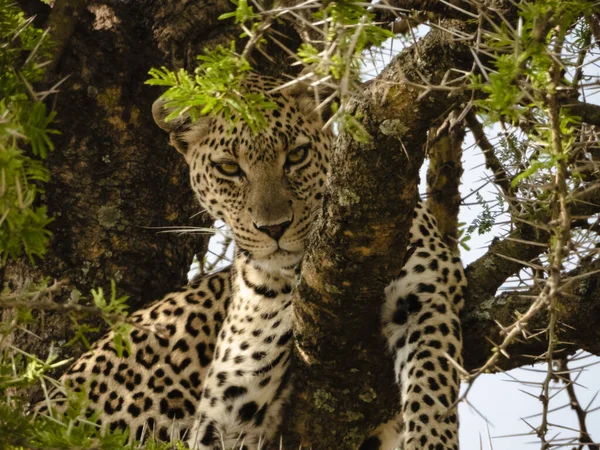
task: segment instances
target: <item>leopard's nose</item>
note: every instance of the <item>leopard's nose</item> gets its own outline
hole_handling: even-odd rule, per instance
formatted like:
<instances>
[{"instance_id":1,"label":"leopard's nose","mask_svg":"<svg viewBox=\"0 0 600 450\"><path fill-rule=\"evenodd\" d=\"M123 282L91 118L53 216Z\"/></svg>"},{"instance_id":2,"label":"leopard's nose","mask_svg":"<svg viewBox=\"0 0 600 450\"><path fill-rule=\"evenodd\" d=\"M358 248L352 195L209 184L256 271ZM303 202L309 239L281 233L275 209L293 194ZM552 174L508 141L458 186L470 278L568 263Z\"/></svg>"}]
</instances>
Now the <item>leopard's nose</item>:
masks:
<instances>
[{"instance_id":1,"label":"leopard's nose","mask_svg":"<svg viewBox=\"0 0 600 450\"><path fill-rule=\"evenodd\" d=\"M293 218L291 220L285 221L278 224L268 225L258 225L254 222L253 224L256 229L266 234L270 237L277 241L282 237L285 232L292 222Z\"/></svg>"}]
</instances>

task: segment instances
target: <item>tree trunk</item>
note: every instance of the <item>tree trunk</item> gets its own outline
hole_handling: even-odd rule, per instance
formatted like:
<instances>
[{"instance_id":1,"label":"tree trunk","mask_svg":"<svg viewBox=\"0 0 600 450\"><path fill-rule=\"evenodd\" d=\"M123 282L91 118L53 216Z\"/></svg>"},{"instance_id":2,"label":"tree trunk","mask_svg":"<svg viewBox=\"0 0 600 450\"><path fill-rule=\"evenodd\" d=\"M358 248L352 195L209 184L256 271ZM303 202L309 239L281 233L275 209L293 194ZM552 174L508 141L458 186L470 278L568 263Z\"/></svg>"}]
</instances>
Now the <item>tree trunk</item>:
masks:
<instances>
[{"instance_id":1,"label":"tree trunk","mask_svg":"<svg viewBox=\"0 0 600 450\"><path fill-rule=\"evenodd\" d=\"M183 37L169 31L182 29L181 18L177 11L185 2L90 2L58 0L46 22L55 41L56 58L51 64L46 88L58 80L68 77L53 100L57 115L56 127L62 132L54 140L56 148L46 162L53 176L46 188L45 201L54 220L50 227L53 237L45 258L33 266L25 260L10 263L4 272L4 282L12 289L19 289L28 282L46 277L69 281L63 297L66 301L76 291L89 298L90 289L100 287L109 290L110 280L115 279L118 295L129 295L131 308L135 309L184 284L194 254L203 255L207 244L207 234L163 233L173 227L191 226L206 227L212 225L209 217L201 212L190 188L187 164L182 157L167 145L168 138L152 121L151 104L161 92L144 84L150 67L188 62L180 55L199 50L179 43ZM48 341L66 341L73 336L63 316L46 314L43 330L36 330L43 339L27 343L36 354L45 354ZM204 6L210 9L209 19L230 7L227 1ZM198 28L210 33L210 20L205 26L199 13L195 18ZM65 349L66 354L78 351ZM177 52L164 49L176 48Z\"/></svg>"},{"instance_id":2,"label":"tree trunk","mask_svg":"<svg viewBox=\"0 0 600 450\"><path fill-rule=\"evenodd\" d=\"M399 394L392 375L392 359L387 352L380 330L380 312L385 287L402 268L412 214L417 198L418 173L423 161L428 128L444 118L440 113L449 110L460 98L450 98L445 93L433 92L420 98L421 90L410 86L409 82L420 82L419 74L425 74L432 84L439 83L447 70L460 64L460 58L466 56L465 50L446 33L434 31L419 43L418 51L413 48L399 54L374 82L365 86L363 97L352 104L373 140L361 145L343 134L337 141L333 155L329 188L325 197L322 217L316 228L316 239L304 260L299 298L294 306L297 347L296 387L290 425L283 428L293 443L289 448L340 449L356 449L370 430L388 419L399 408Z\"/></svg>"}]
</instances>

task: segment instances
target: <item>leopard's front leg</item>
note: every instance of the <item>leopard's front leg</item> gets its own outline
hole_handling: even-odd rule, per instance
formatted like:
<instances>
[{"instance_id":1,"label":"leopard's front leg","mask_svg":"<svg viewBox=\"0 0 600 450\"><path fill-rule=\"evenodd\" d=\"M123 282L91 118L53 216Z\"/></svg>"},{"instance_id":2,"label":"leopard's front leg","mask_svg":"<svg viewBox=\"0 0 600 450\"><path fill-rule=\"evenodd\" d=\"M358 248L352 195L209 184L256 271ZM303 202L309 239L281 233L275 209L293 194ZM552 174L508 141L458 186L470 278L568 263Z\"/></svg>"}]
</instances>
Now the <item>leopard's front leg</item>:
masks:
<instances>
[{"instance_id":1,"label":"leopard's front leg","mask_svg":"<svg viewBox=\"0 0 600 450\"><path fill-rule=\"evenodd\" d=\"M239 253L236 257L232 300L225 323L218 337L213 362L208 374L195 421L188 443L192 449L202 450L228 448L259 449L274 436L279 425L280 410L288 395L292 338L291 309L292 284L294 280L293 270L269 273L254 265L248 256Z\"/></svg>"},{"instance_id":2,"label":"leopard's front leg","mask_svg":"<svg viewBox=\"0 0 600 450\"><path fill-rule=\"evenodd\" d=\"M393 352L396 377L401 389L401 412L404 425L401 449L406 450L420 450L426 448L445 450L458 450L458 417L455 403L459 392L460 382L456 365L462 363L462 340L459 313L462 308L466 281L460 259L453 254L440 237L435 220L420 202L416 207L410 234L410 243L407 260L398 278L385 289L386 298L382 316L384 333Z\"/></svg>"},{"instance_id":3,"label":"leopard's front leg","mask_svg":"<svg viewBox=\"0 0 600 450\"><path fill-rule=\"evenodd\" d=\"M462 362L462 341L459 314L463 305L466 280L460 259L452 253L441 237L435 220L420 201L414 212L405 264L399 275L386 289L382 318L383 332L393 353L396 378L401 391L400 412L396 417L373 431L361 446L359 450L393 450L399 447L403 450L435 449L440 450L458 450L458 419L455 403L458 394L460 382L456 365Z\"/></svg>"}]
</instances>

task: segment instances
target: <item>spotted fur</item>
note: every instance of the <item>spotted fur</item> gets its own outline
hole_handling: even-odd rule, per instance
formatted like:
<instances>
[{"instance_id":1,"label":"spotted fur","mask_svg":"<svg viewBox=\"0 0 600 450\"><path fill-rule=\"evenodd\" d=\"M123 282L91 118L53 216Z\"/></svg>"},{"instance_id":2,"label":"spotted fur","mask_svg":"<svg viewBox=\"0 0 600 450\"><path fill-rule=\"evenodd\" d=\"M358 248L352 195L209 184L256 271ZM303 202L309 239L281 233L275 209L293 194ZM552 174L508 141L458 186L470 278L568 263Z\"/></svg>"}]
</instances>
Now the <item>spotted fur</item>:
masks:
<instances>
[{"instance_id":1,"label":"spotted fur","mask_svg":"<svg viewBox=\"0 0 600 450\"><path fill-rule=\"evenodd\" d=\"M160 101L152 108L157 123L170 134L171 144L181 152L190 166L191 184L202 206L214 217L226 221L235 236L236 250L232 268L211 274L135 313L132 317L138 326L130 332L131 350L118 357L110 334L98 341L92 350L81 357L60 380L72 390L89 392L85 413L89 417L99 411L98 424L109 429L130 427L136 439L154 435L162 439L184 436L191 449L208 450L224 447L257 450L273 440L279 425L281 409L291 391L290 366L293 339L291 306L300 262L315 211L320 207L329 164L330 133L322 130L322 122L305 93L291 90L272 92L278 81L252 75L244 86L250 91L264 93L277 107L264 113L269 127L254 135L243 122L233 126L223 117L202 118L194 122L184 117L166 123L167 110ZM395 357L396 376L402 391L402 417L377 430L360 448L390 450L402 441L405 450L419 448L456 449L456 411L444 411L456 398L458 386L457 370L448 361L446 354L460 362L461 345L458 318L465 283L459 259L452 256L440 238L433 218L420 203L415 211L407 263L397 280L388 285L383 314L383 329ZM40 405L40 411L52 406L57 413L65 409L64 391L57 390L51 394L51 405Z\"/></svg>"},{"instance_id":2,"label":"spotted fur","mask_svg":"<svg viewBox=\"0 0 600 450\"><path fill-rule=\"evenodd\" d=\"M278 428L281 410L290 390L290 363L292 351L291 292L295 278L294 268L284 269L271 279L266 292L264 281L269 275L247 255L239 252L234 261L235 273L233 279L235 289L230 309L224 326L220 334L213 362L207 378L204 393L198 409L198 416L188 443L195 449L212 448L224 441L227 449L236 443L247 448L257 449L272 439Z\"/></svg>"},{"instance_id":3,"label":"spotted fur","mask_svg":"<svg viewBox=\"0 0 600 450\"><path fill-rule=\"evenodd\" d=\"M363 443L361 450L392 449L399 447L403 450L429 449L436 450L458 450L458 420L456 408L452 408L457 398L460 383L456 365L462 364L462 341L459 313L463 306L466 280L460 259L452 253L441 238L435 220L422 203L418 203L414 213L406 262L398 277L385 290L385 300L382 316L383 331L395 360L394 364L396 377L401 389L401 412L398 417L381 427Z\"/></svg>"},{"instance_id":4,"label":"spotted fur","mask_svg":"<svg viewBox=\"0 0 600 450\"><path fill-rule=\"evenodd\" d=\"M84 354L60 379L64 386L76 393L86 392L88 401L82 405L82 415L89 418L95 413L101 412L97 421L103 428L111 430L130 428L132 437L140 439L151 435L164 440L185 435L192 425L196 407L201 398L204 380L213 357L216 339L223 325L231 296L230 270L224 270L194 281L188 286L133 314L130 318L136 325L129 334L131 351L124 350L120 357L116 351L112 331L95 343L91 351ZM49 406L55 413L64 411L67 403L65 389L61 387L50 393L51 403L42 402L36 408L39 413L48 413Z\"/></svg>"}]
</instances>

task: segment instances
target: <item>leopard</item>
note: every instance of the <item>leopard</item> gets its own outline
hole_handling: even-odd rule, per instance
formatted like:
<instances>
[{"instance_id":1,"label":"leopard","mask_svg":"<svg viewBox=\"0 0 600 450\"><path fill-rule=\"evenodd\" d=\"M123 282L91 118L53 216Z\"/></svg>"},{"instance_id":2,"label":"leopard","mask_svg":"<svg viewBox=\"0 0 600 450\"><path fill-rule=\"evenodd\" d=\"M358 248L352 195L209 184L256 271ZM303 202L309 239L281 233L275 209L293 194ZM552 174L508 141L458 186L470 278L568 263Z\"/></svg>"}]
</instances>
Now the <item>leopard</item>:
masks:
<instances>
[{"instance_id":1,"label":"leopard","mask_svg":"<svg viewBox=\"0 0 600 450\"><path fill-rule=\"evenodd\" d=\"M192 118L188 113L167 121L172 111L160 98L152 107L156 124L169 134L169 144L182 154L190 169L190 184L202 208L229 227L236 243L231 266L193 279L189 284L130 315L129 348L117 349L112 331L99 340L64 373L59 384L36 408L38 414L61 415L69 403L68 391L88 396L80 414L95 421L104 430L130 430L130 438L142 441L150 437L163 440L184 439L190 448L198 450L229 448L257 450L275 442L284 408L293 388L293 300L301 274L301 262L315 219L321 208L326 187L334 135L324 124L323 114L315 109L315 94L301 86L281 88L281 80L253 73L245 77L243 91L261 95L274 106L263 112L267 125L257 133L250 125L224 113ZM455 407L462 348L459 317L466 281L459 258L453 254L441 238L435 220L421 201L415 209L404 268L386 289L382 312L382 330L394 359L396 379L401 389L398 416L370 433L360 449L458 449L458 423Z\"/></svg>"}]
</instances>

